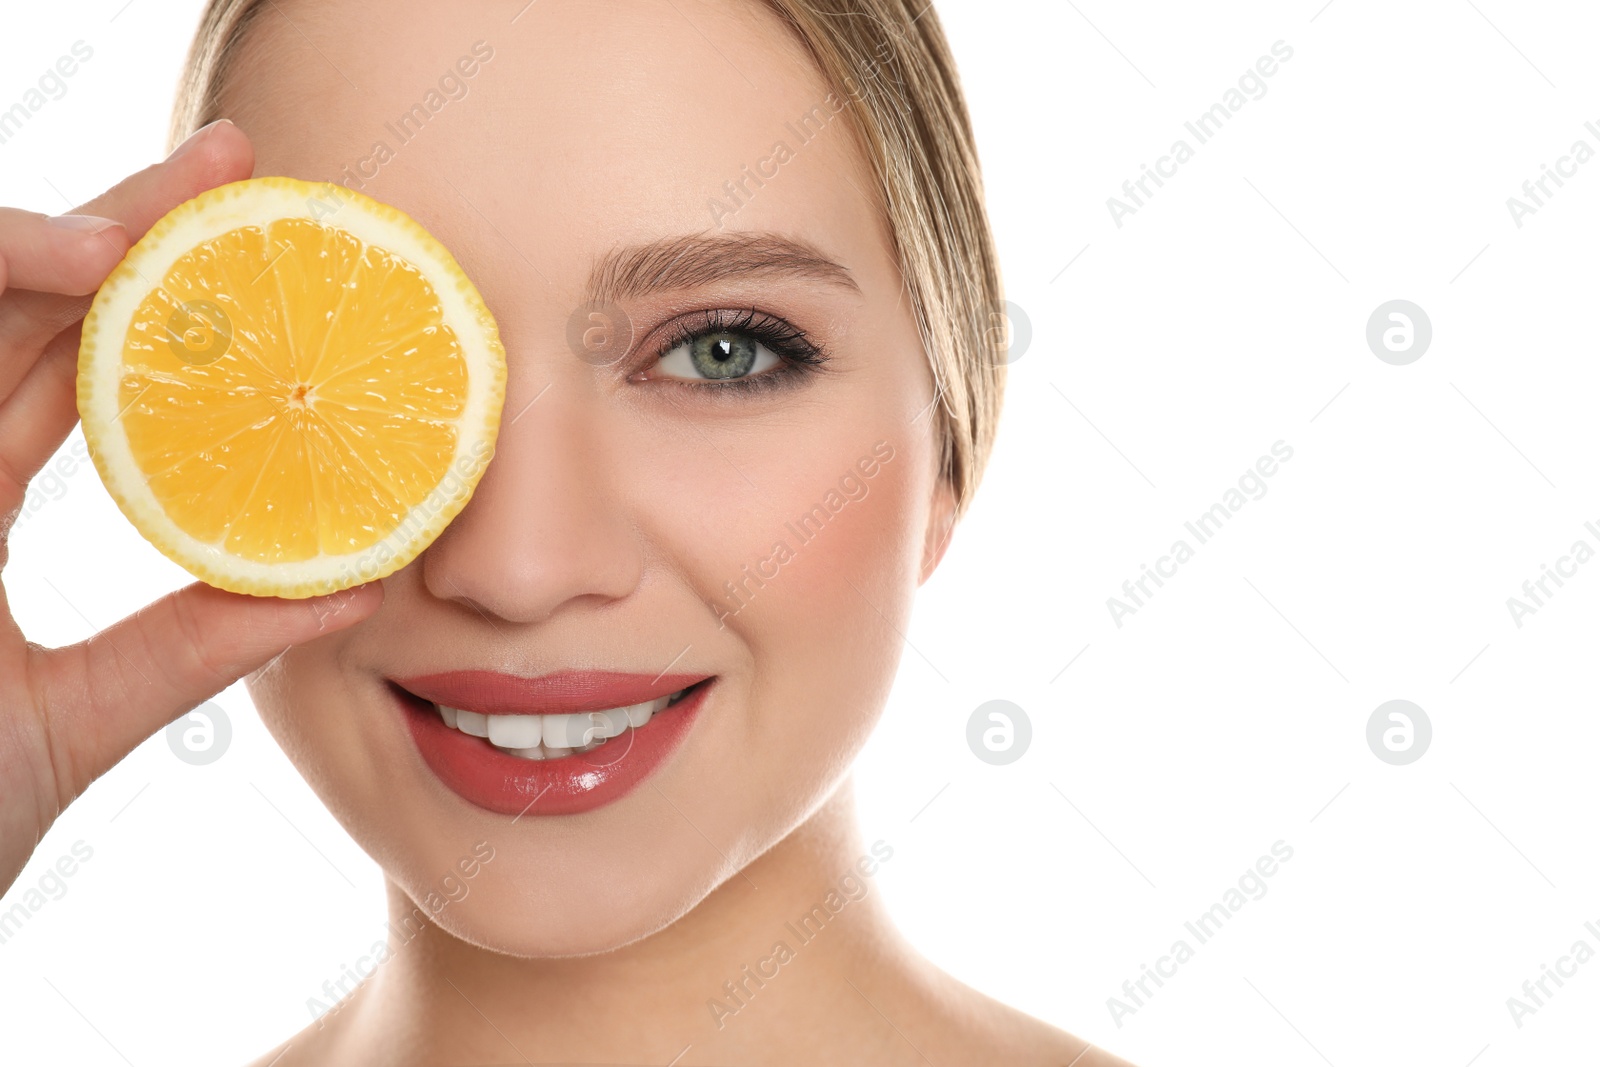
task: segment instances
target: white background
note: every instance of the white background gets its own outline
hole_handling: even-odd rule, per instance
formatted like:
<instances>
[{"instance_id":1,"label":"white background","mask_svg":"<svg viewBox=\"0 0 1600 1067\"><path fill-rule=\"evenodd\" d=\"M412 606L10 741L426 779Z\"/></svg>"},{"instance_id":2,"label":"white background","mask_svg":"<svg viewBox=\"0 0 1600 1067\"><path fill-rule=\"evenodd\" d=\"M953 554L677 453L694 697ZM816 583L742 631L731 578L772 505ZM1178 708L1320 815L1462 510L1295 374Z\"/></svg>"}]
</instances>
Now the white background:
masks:
<instances>
[{"instance_id":1,"label":"white background","mask_svg":"<svg viewBox=\"0 0 1600 1067\"><path fill-rule=\"evenodd\" d=\"M1589 564L1517 628L1505 602L1600 520L1593 313L1600 160L1587 165L1518 229L1505 201L1600 121L1595 12L1586 5L1472 0L1130 5L940 0L977 127L1010 296L1031 320L1032 343L1015 363L999 445L976 507L922 598L887 719L857 766L865 834L896 849L874 882L922 950L966 982L1142 1064L1525 1064L1595 1056L1600 962L1589 963L1519 1028L1505 1002L1600 922L1593 661L1600 562ZM208 769L181 764L157 736L96 784L54 827L1 910L81 838L94 855L0 952L0 1027L13 1062L209 1064L247 1060L307 1023L305 1000L381 933L380 874L303 785L236 687L218 697L236 732L226 758ZM0 203L57 213L160 155L174 81L200 4L105 0L0 15L0 107L9 106L79 38L95 56L0 154ZM187 579L134 534L86 467L17 532L5 584L28 635L46 645L75 641ZM1105 604L1280 439L1295 453L1226 527L1119 629ZM1294 56L1142 209L1115 226L1105 201L1158 156L1280 39ZM1280 839L1294 857L1137 1012L1115 1023L1106 1001L1155 959ZM1392 698L1414 700L1432 719L1432 747L1408 767L1382 763L1366 746L1367 717ZM1364 341L1372 310L1396 297L1417 302L1432 320L1433 345L1410 366L1381 363ZM1026 709L1034 740L1019 762L993 768L967 750L967 716L996 697Z\"/></svg>"}]
</instances>

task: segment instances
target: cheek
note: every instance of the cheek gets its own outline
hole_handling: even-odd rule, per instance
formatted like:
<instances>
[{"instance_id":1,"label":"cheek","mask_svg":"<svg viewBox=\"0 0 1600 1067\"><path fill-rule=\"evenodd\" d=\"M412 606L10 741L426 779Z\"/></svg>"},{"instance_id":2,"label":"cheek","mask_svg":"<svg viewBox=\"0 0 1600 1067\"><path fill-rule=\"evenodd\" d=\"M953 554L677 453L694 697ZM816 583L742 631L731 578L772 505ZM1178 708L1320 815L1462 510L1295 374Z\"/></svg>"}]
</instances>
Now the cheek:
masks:
<instances>
[{"instance_id":1,"label":"cheek","mask_svg":"<svg viewBox=\"0 0 1600 1067\"><path fill-rule=\"evenodd\" d=\"M745 713L737 719L737 734L722 739L737 745L743 764L760 763L759 776L790 793L819 794L832 787L878 717L892 683L917 582L927 503L932 487L930 446L908 433L893 434L893 419L875 433L870 423L836 428L831 441L816 439L761 464L759 493L734 491L703 501L695 521L677 527L667 547L681 574L745 656L749 672L741 681ZM864 477L861 464L875 472Z\"/></svg>"},{"instance_id":2,"label":"cheek","mask_svg":"<svg viewBox=\"0 0 1600 1067\"><path fill-rule=\"evenodd\" d=\"M923 515L928 485L916 460L901 450L870 479L848 480L856 500L839 487L865 450L837 467L832 487L819 498L794 502L815 520L827 509L832 515L819 530L804 529L807 539L774 585L772 603L752 606L742 631L760 663L757 680L780 682L793 693L804 714L785 719L785 726L810 718L843 732L851 720L860 725L860 740L881 710L894 675L917 584Z\"/></svg>"},{"instance_id":3,"label":"cheek","mask_svg":"<svg viewBox=\"0 0 1600 1067\"><path fill-rule=\"evenodd\" d=\"M272 667L249 678L246 685L264 723L291 762L342 825L361 841L375 814L387 810L381 799L393 784L385 780L384 769L407 754L398 748L399 733L373 720L387 708L375 708L371 685L359 690L351 687L366 676L343 668L338 654L349 635L338 634L288 650Z\"/></svg>"}]
</instances>

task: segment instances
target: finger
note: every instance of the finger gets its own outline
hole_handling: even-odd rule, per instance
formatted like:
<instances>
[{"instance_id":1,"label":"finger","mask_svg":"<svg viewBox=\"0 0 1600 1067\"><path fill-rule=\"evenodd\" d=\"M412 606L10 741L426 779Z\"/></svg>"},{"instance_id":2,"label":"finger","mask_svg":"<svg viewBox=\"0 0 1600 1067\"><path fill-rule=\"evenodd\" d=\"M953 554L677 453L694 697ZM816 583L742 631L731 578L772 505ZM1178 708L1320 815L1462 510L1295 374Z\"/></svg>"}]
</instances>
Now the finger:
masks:
<instances>
[{"instance_id":1,"label":"finger","mask_svg":"<svg viewBox=\"0 0 1600 1067\"><path fill-rule=\"evenodd\" d=\"M24 290L12 290L0 295L0 398L8 397L37 361L50 340L83 319L91 304L90 297L70 297Z\"/></svg>"},{"instance_id":2,"label":"finger","mask_svg":"<svg viewBox=\"0 0 1600 1067\"><path fill-rule=\"evenodd\" d=\"M253 148L244 133L223 119L196 132L166 160L131 175L105 193L71 212L116 220L127 242L137 242L157 220L177 205L217 185L249 177L254 167ZM90 305L85 296L20 289L14 280L11 289L0 294L0 397L8 396L51 338L82 317ZM8 272L17 270L9 251L0 243L0 255L6 256ZM115 258L105 267L108 274L116 262Z\"/></svg>"},{"instance_id":3,"label":"finger","mask_svg":"<svg viewBox=\"0 0 1600 1067\"><path fill-rule=\"evenodd\" d=\"M4 288L80 296L92 294L127 251L129 243L125 227L119 221L91 215L71 214L49 217L42 214L0 207L0 242L8 267Z\"/></svg>"},{"instance_id":4,"label":"finger","mask_svg":"<svg viewBox=\"0 0 1600 1067\"><path fill-rule=\"evenodd\" d=\"M47 717L41 725L66 803L146 738L177 717L292 646L346 628L370 616L383 602L380 581L326 596L304 600L260 598L226 592L197 583L172 593L78 645L36 653L42 661L39 703Z\"/></svg>"},{"instance_id":5,"label":"finger","mask_svg":"<svg viewBox=\"0 0 1600 1067\"><path fill-rule=\"evenodd\" d=\"M194 133L165 160L131 175L96 198L75 208L73 212L118 220L135 241L172 208L218 185L250 177L254 164L253 146L246 135L226 119L214 122Z\"/></svg>"},{"instance_id":6,"label":"finger","mask_svg":"<svg viewBox=\"0 0 1600 1067\"><path fill-rule=\"evenodd\" d=\"M56 452L78 421L76 406L77 351L81 328L77 323L48 343L45 353L8 398L0 402L0 539L6 534L4 519L21 507L29 483Z\"/></svg>"}]
</instances>

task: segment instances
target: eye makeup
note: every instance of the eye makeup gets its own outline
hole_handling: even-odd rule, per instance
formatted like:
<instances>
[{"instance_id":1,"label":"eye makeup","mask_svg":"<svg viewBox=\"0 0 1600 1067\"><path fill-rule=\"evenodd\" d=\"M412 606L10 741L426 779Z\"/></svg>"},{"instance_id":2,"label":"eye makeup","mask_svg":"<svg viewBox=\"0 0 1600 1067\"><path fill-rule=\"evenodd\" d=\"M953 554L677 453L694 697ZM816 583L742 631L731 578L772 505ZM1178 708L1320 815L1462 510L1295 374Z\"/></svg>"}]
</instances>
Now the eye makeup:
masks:
<instances>
[{"instance_id":1,"label":"eye makeup","mask_svg":"<svg viewBox=\"0 0 1600 1067\"><path fill-rule=\"evenodd\" d=\"M629 381L662 383L697 390L737 390L741 393L800 385L808 376L819 371L830 357L822 345L797 326L776 315L751 307L705 309L683 315L668 325L665 338L651 347L648 361L629 377ZM694 367L694 346L701 345L702 365L715 366L704 360L706 340L710 338L718 359L729 359L742 342L760 347L776 357L765 370L722 378L711 374L695 377L656 373L666 358L688 345L690 352L689 366ZM762 362L758 354L752 362Z\"/></svg>"}]
</instances>

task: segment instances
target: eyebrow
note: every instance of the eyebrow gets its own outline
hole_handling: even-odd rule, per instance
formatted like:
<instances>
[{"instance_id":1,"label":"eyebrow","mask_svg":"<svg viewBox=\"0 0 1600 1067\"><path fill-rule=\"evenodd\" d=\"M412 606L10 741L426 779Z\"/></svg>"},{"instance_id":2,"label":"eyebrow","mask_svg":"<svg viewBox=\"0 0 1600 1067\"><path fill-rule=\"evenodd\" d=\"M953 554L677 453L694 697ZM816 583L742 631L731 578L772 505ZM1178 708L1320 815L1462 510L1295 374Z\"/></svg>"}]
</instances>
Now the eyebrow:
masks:
<instances>
[{"instance_id":1,"label":"eyebrow","mask_svg":"<svg viewBox=\"0 0 1600 1067\"><path fill-rule=\"evenodd\" d=\"M859 287L849 270L806 243L768 232L743 232L711 235L687 234L613 249L598 260L591 271L586 293L589 304L603 305L656 292L691 289L727 279L754 276L764 276L817 279L859 293Z\"/></svg>"}]
</instances>

